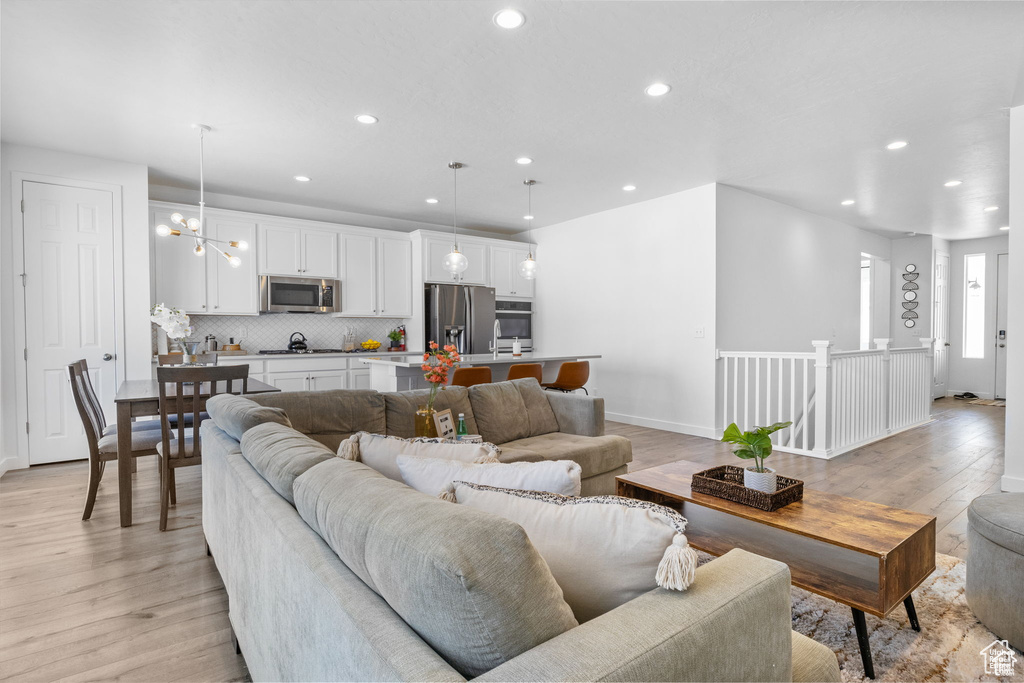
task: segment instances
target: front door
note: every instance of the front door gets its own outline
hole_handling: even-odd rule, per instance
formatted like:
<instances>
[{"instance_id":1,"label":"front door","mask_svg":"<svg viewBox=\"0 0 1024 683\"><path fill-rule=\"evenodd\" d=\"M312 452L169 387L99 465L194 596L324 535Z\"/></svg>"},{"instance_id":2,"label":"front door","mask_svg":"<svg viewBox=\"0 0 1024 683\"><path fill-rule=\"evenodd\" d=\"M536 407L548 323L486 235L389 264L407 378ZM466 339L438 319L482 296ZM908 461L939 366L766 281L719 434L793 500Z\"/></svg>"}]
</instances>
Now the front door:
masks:
<instances>
[{"instance_id":1,"label":"front door","mask_svg":"<svg viewBox=\"0 0 1024 683\"><path fill-rule=\"evenodd\" d=\"M940 398L946 395L948 379L949 359L949 298L948 300L950 258L949 254L935 252L933 329L934 345L934 369L933 398Z\"/></svg>"},{"instance_id":2,"label":"front door","mask_svg":"<svg viewBox=\"0 0 1024 683\"><path fill-rule=\"evenodd\" d=\"M1007 350L1007 309L1008 287L1008 265L1009 261L1008 254L998 254L997 269L997 303L995 353L996 364L995 391L994 398L1005 399L1007 376L1006 368Z\"/></svg>"},{"instance_id":3,"label":"front door","mask_svg":"<svg viewBox=\"0 0 1024 683\"><path fill-rule=\"evenodd\" d=\"M33 465L89 457L83 428L72 398L66 370L67 363L86 358L95 389L109 420L113 415L113 399L116 383L113 248L113 194L109 191L37 182L23 181L23 228L24 232L27 399L29 462Z\"/></svg>"}]
</instances>

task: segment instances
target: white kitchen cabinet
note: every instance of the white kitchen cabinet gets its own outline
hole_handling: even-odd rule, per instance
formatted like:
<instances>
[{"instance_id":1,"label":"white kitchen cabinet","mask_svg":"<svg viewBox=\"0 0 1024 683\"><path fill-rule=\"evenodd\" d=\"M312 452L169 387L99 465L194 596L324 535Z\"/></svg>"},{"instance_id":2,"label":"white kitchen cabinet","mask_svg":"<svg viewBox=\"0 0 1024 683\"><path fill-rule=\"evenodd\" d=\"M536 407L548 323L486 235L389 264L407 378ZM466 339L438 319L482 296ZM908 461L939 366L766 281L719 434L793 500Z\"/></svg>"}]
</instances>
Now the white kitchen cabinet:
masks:
<instances>
[{"instance_id":1,"label":"white kitchen cabinet","mask_svg":"<svg viewBox=\"0 0 1024 683\"><path fill-rule=\"evenodd\" d=\"M259 274L332 279L337 278L337 232L308 229L286 224L260 224L259 229Z\"/></svg>"},{"instance_id":2,"label":"white kitchen cabinet","mask_svg":"<svg viewBox=\"0 0 1024 683\"><path fill-rule=\"evenodd\" d=\"M376 237L357 234L341 234L342 262L342 315L367 317L376 315L376 291L377 287L376 270Z\"/></svg>"},{"instance_id":3,"label":"white kitchen cabinet","mask_svg":"<svg viewBox=\"0 0 1024 683\"><path fill-rule=\"evenodd\" d=\"M452 246L452 240L438 237L427 237L423 251L425 261L424 266L425 282L452 283L457 279L451 274L445 271L442 264L445 257L450 251ZM462 275L461 282L465 284L478 285L488 285L488 257L486 244L459 238L459 248L468 261L468 268Z\"/></svg>"},{"instance_id":4,"label":"white kitchen cabinet","mask_svg":"<svg viewBox=\"0 0 1024 683\"><path fill-rule=\"evenodd\" d=\"M194 255L194 240L184 235L176 237L156 237L154 246L155 252L154 268L155 272L155 282L154 303L162 303L171 308L178 308L189 314L207 314L206 256L198 257ZM174 208L155 207L151 211L151 229L155 230L157 225L163 224L173 228L177 227L170 221L170 215L180 209Z\"/></svg>"},{"instance_id":5,"label":"white kitchen cabinet","mask_svg":"<svg viewBox=\"0 0 1024 683\"><path fill-rule=\"evenodd\" d=\"M310 372L276 372L267 374L267 383L272 385L283 391L306 391L308 388Z\"/></svg>"},{"instance_id":6,"label":"white kitchen cabinet","mask_svg":"<svg viewBox=\"0 0 1024 683\"><path fill-rule=\"evenodd\" d=\"M377 292L379 315L388 317L407 318L412 316L412 243L406 239L377 238L378 263L377 276L378 286Z\"/></svg>"},{"instance_id":7,"label":"white kitchen cabinet","mask_svg":"<svg viewBox=\"0 0 1024 683\"><path fill-rule=\"evenodd\" d=\"M490 246L491 264L490 262L491 276L490 286L495 287L497 297L509 297L532 298L534 294L534 281L523 278L519 274L519 264L528 257L529 251L524 249Z\"/></svg>"},{"instance_id":8,"label":"white kitchen cabinet","mask_svg":"<svg viewBox=\"0 0 1024 683\"><path fill-rule=\"evenodd\" d=\"M309 374L308 390L313 391L322 391L342 389L347 389L347 371L320 371Z\"/></svg>"},{"instance_id":9,"label":"white kitchen cabinet","mask_svg":"<svg viewBox=\"0 0 1024 683\"><path fill-rule=\"evenodd\" d=\"M206 221L209 234L217 239L226 241L245 242L250 246L249 250L243 251L238 248L222 244L214 245L241 259L241 265L235 269L223 256L209 254L205 257L208 265L207 275L208 301L206 311L213 314L226 315L258 315L259 311L257 267L251 250L256 241L256 225L252 223L216 219Z\"/></svg>"},{"instance_id":10,"label":"white kitchen cabinet","mask_svg":"<svg viewBox=\"0 0 1024 683\"><path fill-rule=\"evenodd\" d=\"M407 318L412 316L412 245L410 240L398 238L380 238L364 235L343 233L341 237L342 267L342 312L338 315L342 317L378 317Z\"/></svg>"},{"instance_id":11,"label":"white kitchen cabinet","mask_svg":"<svg viewBox=\"0 0 1024 683\"><path fill-rule=\"evenodd\" d=\"M349 371L349 389L371 389L370 372L369 368L364 369L354 370Z\"/></svg>"}]
</instances>

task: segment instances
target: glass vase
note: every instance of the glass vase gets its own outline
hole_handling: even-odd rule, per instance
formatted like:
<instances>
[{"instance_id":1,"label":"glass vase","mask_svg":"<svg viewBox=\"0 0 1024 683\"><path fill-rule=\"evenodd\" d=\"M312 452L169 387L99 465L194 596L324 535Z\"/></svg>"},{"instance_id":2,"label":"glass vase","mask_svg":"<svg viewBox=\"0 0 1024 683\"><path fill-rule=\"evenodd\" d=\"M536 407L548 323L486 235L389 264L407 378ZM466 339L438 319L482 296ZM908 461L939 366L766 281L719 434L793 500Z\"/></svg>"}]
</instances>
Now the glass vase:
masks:
<instances>
[{"instance_id":1,"label":"glass vase","mask_svg":"<svg viewBox=\"0 0 1024 683\"><path fill-rule=\"evenodd\" d=\"M426 406L420 406L417 410L415 415L414 432L415 437L420 437L437 438L436 426L434 420L435 410Z\"/></svg>"},{"instance_id":2,"label":"glass vase","mask_svg":"<svg viewBox=\"0 0 1024 683\"><path fill-rule=\"evenodd\" d=\"M184 353L181 365L181 367L185 367L202 366L203 364L198 362L198 358L197 356L200 342L186 341L181 341L179 342L184 348Z\"/></svg>"}]
</instances>

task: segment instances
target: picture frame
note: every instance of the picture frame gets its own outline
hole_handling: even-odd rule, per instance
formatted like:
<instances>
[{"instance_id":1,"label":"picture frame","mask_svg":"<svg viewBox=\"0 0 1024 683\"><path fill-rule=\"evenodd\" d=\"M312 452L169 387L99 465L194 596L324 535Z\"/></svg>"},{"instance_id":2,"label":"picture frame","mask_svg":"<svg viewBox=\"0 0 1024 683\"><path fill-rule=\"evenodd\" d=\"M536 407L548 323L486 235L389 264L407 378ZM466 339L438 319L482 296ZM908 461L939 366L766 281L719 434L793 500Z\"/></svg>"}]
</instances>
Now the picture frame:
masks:
<instances>
[{"instance_id":1,"label":"picture frame","mask_svg":"<svg viewBox=\"0 0 1024 683\"><path fill-rule=\"evenodd\" d=\"M456 427L451 409L444 409L446 410L436 412L433 418L438 437L446 439L451 439L455 437L456 433Z\"/></svg>"}]
</instances>

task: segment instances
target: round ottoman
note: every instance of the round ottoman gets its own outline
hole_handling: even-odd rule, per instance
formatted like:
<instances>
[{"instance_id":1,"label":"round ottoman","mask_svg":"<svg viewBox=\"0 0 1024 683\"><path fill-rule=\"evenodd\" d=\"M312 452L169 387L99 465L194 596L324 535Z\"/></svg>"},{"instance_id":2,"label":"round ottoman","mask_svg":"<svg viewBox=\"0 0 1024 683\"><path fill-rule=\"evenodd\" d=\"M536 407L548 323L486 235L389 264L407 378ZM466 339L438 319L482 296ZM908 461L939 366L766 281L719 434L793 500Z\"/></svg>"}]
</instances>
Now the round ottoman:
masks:
<instances>
[{"instance_id":1,"label":"round ottoman","mask_svg":"<svg viewBox=\"0 0 1024 683\"><path fill-rule=\"evenodd\" d=\"M978 497L968 506L968 543L966 597L969 605L976 615L991 631L1017 649L1024 649L1024 600L1021 595L1024 584L1024 493L999 493Z\"/></svg>"}]
</instances>

